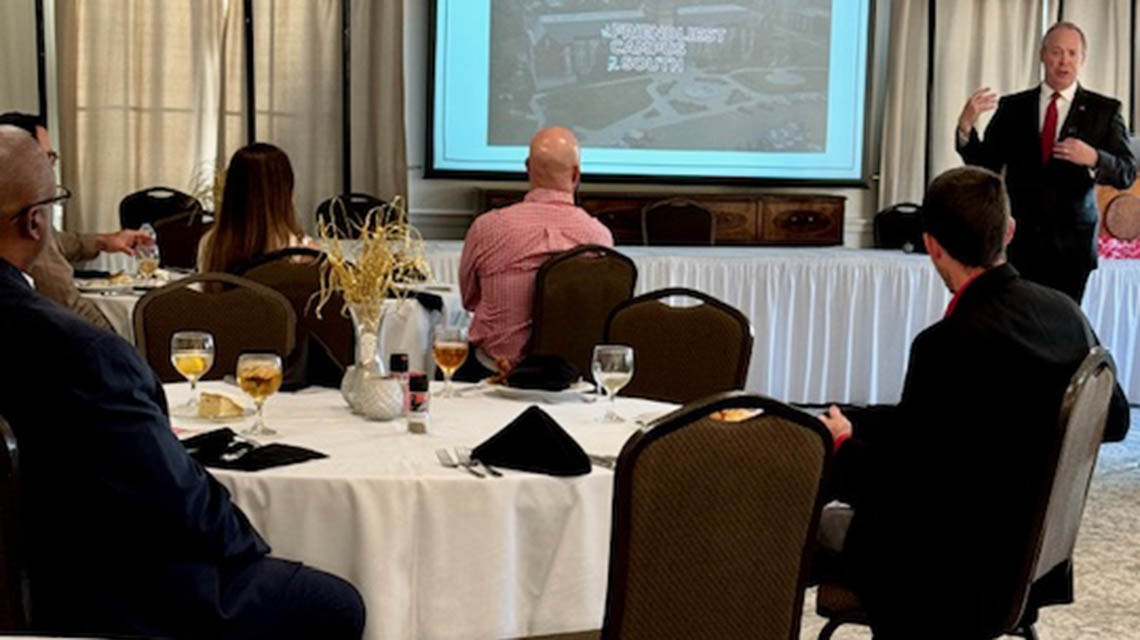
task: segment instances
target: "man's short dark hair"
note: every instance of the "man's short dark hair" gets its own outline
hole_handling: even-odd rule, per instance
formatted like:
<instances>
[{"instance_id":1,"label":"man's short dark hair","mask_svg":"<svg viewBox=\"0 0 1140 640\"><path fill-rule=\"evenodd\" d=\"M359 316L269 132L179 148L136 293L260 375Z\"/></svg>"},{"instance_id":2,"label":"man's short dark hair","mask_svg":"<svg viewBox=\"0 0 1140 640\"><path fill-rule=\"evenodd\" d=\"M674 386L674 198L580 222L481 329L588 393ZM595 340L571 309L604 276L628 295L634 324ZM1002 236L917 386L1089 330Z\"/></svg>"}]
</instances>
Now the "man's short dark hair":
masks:
<instances>
[{"instance_id":1,"label":"man's short dark hair","mask_svg":"<svg viewBox=\"0 0 1140 640\"><path fill-rule=\"evenodd\" d=\"M1075 23L1067 21L1059 21L1050 26L1042 37L1040 50L1044 52L1047 41L1051 34L1060 29L1068 29L1076 32L1080 38L1082 46L1082 55L1087 54L1087 41L1084 33Z\"/></svg>"},{"instance_id":2,"label":"man's short dark hair","mask_svg":"<svg viewBox=\"0 0 1140 640\"><path fill-rule=\"evenodd\" d=\"M43 116L13 111L0 114L0 125L12 125L20 128L28 132L33 138L37 137L37 127L46 129L46 123Z\"/></svg>"},{"instance_id":3,"label":"man's short dark hair","mask_svg":"<svg viewBox=\"0 0 1140 640\"><path fill-rule=\"evenodd\" d=\"M966 266L991 268L1004 254L1004 239L1010 213L1009 199L1001 177L992 171L977 167L961 167L944 172L936 178L926 191L922 208L923 228L955 259Z\"/></svg>"}]
</instances>

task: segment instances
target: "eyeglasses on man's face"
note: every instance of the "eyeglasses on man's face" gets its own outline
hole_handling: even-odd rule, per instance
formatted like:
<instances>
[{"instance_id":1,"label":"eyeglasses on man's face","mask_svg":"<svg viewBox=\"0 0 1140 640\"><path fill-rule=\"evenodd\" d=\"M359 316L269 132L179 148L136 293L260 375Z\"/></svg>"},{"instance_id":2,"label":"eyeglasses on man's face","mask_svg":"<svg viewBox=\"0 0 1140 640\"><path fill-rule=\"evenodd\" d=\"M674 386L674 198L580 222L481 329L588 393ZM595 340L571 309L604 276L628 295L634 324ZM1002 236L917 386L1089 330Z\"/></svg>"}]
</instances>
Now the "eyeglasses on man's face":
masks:
<instances>
[{"instance_id":1,"label":"eyeglasses on man's face","mask_svg":"<svg viewBox=\"0 0 1140 640\"><path fill-rule=\"evenodd\" d=\"M55 195L49 198L27 205L9 218L10 222L30 213L40 207L47 207L63 203L71 197L71 192L65 187L61 186L57 186Z\"/></svg>"}]
</instances>

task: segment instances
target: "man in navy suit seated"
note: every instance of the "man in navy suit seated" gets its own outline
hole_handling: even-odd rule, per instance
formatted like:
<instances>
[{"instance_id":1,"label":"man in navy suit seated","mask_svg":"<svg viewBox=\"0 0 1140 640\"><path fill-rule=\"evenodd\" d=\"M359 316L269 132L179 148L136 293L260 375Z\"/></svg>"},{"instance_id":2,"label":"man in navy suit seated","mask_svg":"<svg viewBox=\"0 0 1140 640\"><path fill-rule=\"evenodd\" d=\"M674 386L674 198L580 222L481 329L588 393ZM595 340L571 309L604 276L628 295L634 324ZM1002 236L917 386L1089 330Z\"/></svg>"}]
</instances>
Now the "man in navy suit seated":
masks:
<instances>
[{"instance_id":1,"label":"man in navy suit seated","mask_svg":"<svg viewBox=\"0 0 1140 640\"><path fill-rule=\"evenodd\" d=\"M336 576L267 555L270 549L230 498L228 492L187 454L170 429L165 398L157 378L131 345L36 293L25 272L52 238L51 205L66 197L56 186L49 158L23 130L0 125L0 333L5 364L0 370L0 414L10 422L19 442L22 499L33 629L55 633L110 634L184 638L361 638L364 621L364 605L355 587Z\"/></svg>"}]
</instances>

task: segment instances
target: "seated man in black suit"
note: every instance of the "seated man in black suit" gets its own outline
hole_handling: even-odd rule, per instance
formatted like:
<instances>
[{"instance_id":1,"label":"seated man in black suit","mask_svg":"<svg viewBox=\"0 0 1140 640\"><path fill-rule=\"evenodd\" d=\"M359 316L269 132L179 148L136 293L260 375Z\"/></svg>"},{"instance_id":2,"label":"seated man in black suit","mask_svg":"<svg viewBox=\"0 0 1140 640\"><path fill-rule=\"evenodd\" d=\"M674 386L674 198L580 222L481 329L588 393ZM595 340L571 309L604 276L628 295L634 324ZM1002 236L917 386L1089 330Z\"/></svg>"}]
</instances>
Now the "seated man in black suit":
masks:
<instances>
[{"instance_id":1,"label":"seated man in black suit","mask_svg":"<svg viewBox=\"0 0 1140 640\"><path fill-rule=\"evenodd\" d=\"M969 167L945 172L932 183L923 202L924 241L933 264L954 295L944 318L919 334L913 342L900 404L844 413L833 407L822 418L836 439L836 482L839 498L855 508L840 555L839 579L852 585L870 615L877 638L989 638L998 633L1002 615L1011 607L1000 595L1010 593L1031 521L1032 499L1047 468L1049 438L1043 436L1057 420L1064 389L1096 340L1079 307L1065 294L1024 280L1005 260L1004 250L1015 231L1002 178L988 170ZM1037 604L1071 601L1071 570L1066 565L1036 584L1029 616L1035 617ZM1128 406L1118 388L1106 430L1106 439L1122 439L1128 428ZM933 625L918 624L933 613Z\"/></svg>"},{"instance_id":2,"label":"seated man in black suit","mask_svg":"<svg viewBox=\"0 0 1140 640\"><path fill-rule=\"evenodd\" d=\"M105 634L184 638L360 638L364 620L363 602L354 587L333 575L267 555L270 550L220 484L189 456L171 431L162 386L132 346L35 292L25 272L52 237L50 203L60 200L48 157L23 130L0 126L0 338L6 365L0 369L0 414L10 422L19 442L24 530L33 628L54 633Z\"/></svg>"}]
</instances>

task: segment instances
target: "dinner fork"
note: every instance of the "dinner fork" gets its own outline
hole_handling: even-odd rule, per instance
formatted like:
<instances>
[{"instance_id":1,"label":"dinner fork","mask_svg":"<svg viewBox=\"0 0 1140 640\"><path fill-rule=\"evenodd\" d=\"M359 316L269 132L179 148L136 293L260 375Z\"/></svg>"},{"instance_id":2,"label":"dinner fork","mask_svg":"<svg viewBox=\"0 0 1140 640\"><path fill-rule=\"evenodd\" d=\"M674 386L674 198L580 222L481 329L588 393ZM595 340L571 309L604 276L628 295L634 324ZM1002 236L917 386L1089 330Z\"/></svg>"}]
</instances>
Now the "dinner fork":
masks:
<instances>
[{"instance_id":1,"label":"dinner fork","mask_svg":"<svg viewBox=\"0 0 1140 640\"><path fill-rule=\"evenodd\" d=\"M471 466L457 463L452 457L449 451L445 448L440 448L436 450L436 454L439 461L443 466L451 468L463 469L475 476L481 478L486 478L483 474Z\"/></svg>"},{"instance_id":2,"label":"dinner fork","mask_svg":"<svg viewBox=\"0 0 1140 640\"><path fill-rule=\"evenodd\" d=\"M471 449L464 447L456 447L456 454L459 460L459 464L472 468L477 463L481 465L491 475L495 477L502 477L502 473L481 460L473 460L471 456Z\"/></svg>"}]
</instances>

